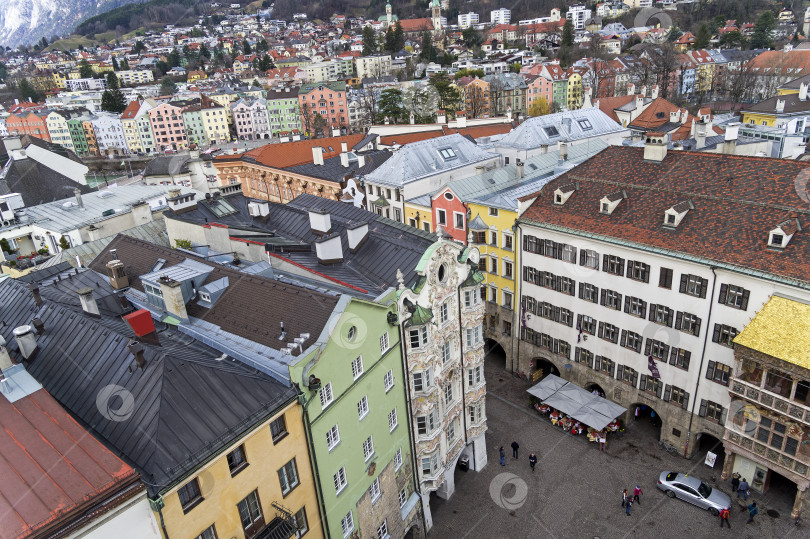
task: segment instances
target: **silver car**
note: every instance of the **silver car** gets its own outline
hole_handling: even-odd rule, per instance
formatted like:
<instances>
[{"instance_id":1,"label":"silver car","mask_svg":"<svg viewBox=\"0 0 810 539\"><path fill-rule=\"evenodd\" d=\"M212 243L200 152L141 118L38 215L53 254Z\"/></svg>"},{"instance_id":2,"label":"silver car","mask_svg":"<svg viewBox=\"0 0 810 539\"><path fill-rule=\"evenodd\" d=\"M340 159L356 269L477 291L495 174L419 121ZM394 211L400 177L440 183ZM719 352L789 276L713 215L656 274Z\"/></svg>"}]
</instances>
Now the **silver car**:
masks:
<instances>
[{"instance_id":1,"label":"silver car","mask_svg":"<svg viewBox=\"0 0 810 539\"><path fill-rule=\"evenodd\" d=\"M670 498L679 498L709 511L716 517L723 508L731 508L731 500L729 496L695 477L676 472L665 472L660 473L657 488L665 492Z\"/></svg>"}]
</instances>

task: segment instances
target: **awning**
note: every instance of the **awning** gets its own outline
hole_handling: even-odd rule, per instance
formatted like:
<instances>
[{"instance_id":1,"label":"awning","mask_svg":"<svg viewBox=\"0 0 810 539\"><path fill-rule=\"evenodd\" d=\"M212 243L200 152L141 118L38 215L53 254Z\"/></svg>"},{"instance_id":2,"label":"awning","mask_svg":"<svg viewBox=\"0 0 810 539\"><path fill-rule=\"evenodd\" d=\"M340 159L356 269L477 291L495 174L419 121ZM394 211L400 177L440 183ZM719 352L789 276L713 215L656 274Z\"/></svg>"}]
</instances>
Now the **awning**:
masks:
<instances>
[{"instance_id":1,"label":"awning","mask_svg":"<svg viewBox=\"0 0 810 539\"><path fill-rule=\"evenodd\" d=\"M537 384L526 391L538 398L545 404L560 411L584 424L597 430L602 430L617 417L627 409L592 393L577 385L550 374Z\"/></svg>"},{"instance_id":2,"label":"awning","mask_svg":"<svg viewBox=\"0 0 810 539\"><path fill-rule=\"evenodd\" d=\"M383 207L388 206L390 205L388 201L384 198L383 197L379 197L378 199L373 201L372 204L376 206Z\"/></svg>"}]
</instances>

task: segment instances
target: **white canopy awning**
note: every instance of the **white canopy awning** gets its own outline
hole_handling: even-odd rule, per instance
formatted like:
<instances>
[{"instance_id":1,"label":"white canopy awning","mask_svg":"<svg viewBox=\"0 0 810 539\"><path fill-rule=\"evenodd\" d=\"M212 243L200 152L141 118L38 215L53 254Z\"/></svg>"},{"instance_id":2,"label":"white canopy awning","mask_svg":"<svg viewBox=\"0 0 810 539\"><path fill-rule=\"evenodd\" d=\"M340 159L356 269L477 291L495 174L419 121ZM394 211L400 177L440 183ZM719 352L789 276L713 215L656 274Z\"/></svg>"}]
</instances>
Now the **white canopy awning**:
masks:
<instances>
[{"instance_id":1,"label":"white canopy awning","mask_svg":"<svg viewBox=\"0 0 810 539\"><path fill-rule=\"evenodd\" d=\"M526 391L538 398L545 404L562 412L586 425L598 430L602 430L617 417L627 409L592 393L571 382L566 381L555 375L550 374L537 384Z\"/></svg>"}]
</instances>

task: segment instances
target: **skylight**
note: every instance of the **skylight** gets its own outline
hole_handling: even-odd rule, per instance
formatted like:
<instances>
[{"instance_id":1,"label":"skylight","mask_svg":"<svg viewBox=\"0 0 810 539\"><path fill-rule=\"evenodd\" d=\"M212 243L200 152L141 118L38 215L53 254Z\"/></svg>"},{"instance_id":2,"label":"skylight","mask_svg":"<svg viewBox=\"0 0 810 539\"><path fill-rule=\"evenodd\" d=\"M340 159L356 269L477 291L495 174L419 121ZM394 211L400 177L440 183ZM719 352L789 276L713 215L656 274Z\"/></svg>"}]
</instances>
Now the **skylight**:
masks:
<instances>
[{"instance_id":1,"label":"skylight","mask_svg":"<svg viewBox=\"0 0 810 539\"><path fill-rule=\"evenodd\" d=\"M221 200L214 201L207 204L209 209L213 212L215 216L220 217L237 213L237 209L232 206L229 202L219 199Z\"/></svg>"},{"instance_id":2,"label":"skylight","mask_svg":"<svg viewBox=\"0 0 810 539\"><path fill-rule=\"evenodd\" d=\"M547 136L551 137L558 136L559 134L558 130L553 126L548 126L543 128Z\"/></svg>"},{"instance_id":3,"label":"skylight","mask_svg":"<svg viewBox=\"0 0 810 539\"><path fill-rule=\"evenodd\" d=\"M577 121L579 125L582 130L589 130L593 128L593 127L589 120L585 119L581 119Z\"/></svg>"},{"instance_id":4,"label":"skylight","mask_svg":"<svg viewBox=\"0 0 810 539\"><path fill-rule=\"evenodd\" d=\"M449 148L444 148L439 150L440 155L446 160L452 159L458 157L453 149L448 147Z\"/></svg>"}]
</instances>

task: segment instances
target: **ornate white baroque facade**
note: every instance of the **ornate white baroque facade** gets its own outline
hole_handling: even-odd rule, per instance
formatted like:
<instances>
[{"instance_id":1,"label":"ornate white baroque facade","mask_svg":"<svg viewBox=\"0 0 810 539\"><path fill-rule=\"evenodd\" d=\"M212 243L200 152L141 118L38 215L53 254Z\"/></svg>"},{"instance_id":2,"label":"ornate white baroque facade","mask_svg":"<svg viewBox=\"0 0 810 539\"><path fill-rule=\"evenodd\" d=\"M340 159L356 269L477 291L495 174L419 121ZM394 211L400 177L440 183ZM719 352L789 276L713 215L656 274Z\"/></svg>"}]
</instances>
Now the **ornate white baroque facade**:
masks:
<instances>
[{"instance_id":1,"label":"ornate white baroque facade","mask_svg":"<svg viewBox=\"0 0 810 539\"><path fill-rule=\"evenodd\" d=\"M487 463L485 436L486 426L483 323L485 310L480 288L483 277L477 269L479 254L476 248L440 239L426 251L416 269L420 279L408 290L401 283L398 297L399 319L402 323L409 397L418 477L427 530L433 525L429 503L431 491L444 499L450 498L455 491L454 472L461 458L475 471L481 470Z\"/></svg>"}]
</instances>

